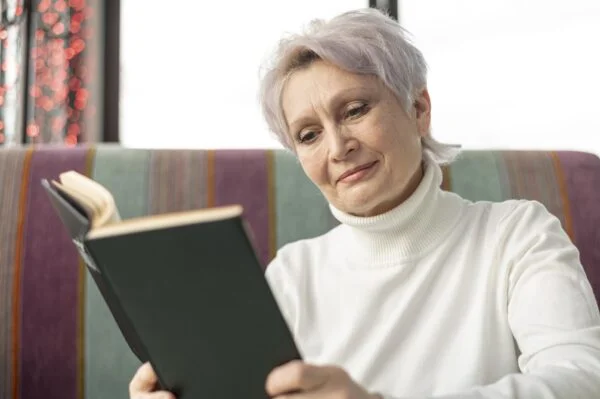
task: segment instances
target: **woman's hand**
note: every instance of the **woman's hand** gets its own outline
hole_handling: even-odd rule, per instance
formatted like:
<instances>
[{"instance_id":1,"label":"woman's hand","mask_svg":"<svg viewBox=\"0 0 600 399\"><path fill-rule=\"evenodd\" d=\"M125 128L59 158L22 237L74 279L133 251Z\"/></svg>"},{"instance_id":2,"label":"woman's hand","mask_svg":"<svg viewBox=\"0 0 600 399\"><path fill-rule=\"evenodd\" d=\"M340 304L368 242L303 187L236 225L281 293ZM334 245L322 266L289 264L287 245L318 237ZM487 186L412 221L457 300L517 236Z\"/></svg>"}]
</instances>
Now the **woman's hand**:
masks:
<instances>
[{"instance_id":1,"label":"woman's hand","mask_svg":"<svg viewBox=\"0 0 600 399\"><path fill-rule=\"evenodd\" d=\"M342 368L329 366L322 367L307 364L301 361L292 361L273 370L266 379L266 391L272 397L291 399L302 399L306 398L317 399L325 398L338 399L381 399L380 395L369 393L361 386L354 382L348 374Z\"/></svg>"},{"instance_id":2,"label":"woman's hand","mask_svg":"<svg viewBox=\"0 0 600 399\"><path fill-rule=\"evenodd\" d=\"M144 363L137 371L130 383L129 388L130 399L175 399L175 397L172 393L165 391L154 391L158 379L150 363Z\"/></svg>"}]
</instances>

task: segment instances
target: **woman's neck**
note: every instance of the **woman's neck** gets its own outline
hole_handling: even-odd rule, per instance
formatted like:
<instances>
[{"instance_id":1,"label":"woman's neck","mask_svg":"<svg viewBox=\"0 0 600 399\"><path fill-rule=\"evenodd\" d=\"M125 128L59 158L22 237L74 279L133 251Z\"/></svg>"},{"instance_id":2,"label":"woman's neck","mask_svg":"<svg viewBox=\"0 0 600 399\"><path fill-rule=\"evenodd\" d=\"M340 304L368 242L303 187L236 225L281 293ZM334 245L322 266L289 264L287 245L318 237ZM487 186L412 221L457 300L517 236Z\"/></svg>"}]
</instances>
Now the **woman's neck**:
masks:
<instances>
[{"instance_id":1,"label":"woman's neck","mask_svg":"<svg viewBox=\"0 0 600 399\"><path fill-rule=\"evenodd\" d=\"M342 241L345 248L343 256L347 258L347 263L375 266L380 265L387 265L414 258L421 255L434 246L448 233L459 217L464 203L461 198L453 194L442 191L440 187L443 179L441 168L431 160L426 160L420 182L407 199L387 212L368 217L354 216L329 205L334 217L341 222Z\"/></svg>"}]
</instances>

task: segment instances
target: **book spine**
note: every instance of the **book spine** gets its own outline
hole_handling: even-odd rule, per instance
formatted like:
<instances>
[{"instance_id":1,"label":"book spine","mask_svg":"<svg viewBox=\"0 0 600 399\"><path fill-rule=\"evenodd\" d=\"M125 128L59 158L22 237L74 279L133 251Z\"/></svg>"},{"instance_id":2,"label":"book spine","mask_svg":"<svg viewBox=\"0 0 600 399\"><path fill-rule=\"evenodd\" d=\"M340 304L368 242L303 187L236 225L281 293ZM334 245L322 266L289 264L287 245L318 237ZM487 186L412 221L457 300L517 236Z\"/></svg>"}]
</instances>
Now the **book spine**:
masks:
<instances>
[{"instance_id":1,"label":"book spine","mask_svg":"<svg viewBox=\"0 0 600 399\"><path fill-rule=\"evenodd\" d=\"M97 266L95 262L85 247L81 238L73 238L72 241L74 244L84 262L93 272L100 273L100 271Z\"/></svg>"},{"instance_id":2,"label":"book spine","mask_svg":"<svg viewBox=\"0 0 600 399\"><path fill-rule=\"evenodd\" d=\"M112 315L121 333L135 356L143 363L150 360L149 354L140 339L131 321L122 307L116 294L108 282L108 278L99 268L94 260L94 256L90 252L82 239L72 239L89 269L90 274Z\"/></svg>"}]
</instances>

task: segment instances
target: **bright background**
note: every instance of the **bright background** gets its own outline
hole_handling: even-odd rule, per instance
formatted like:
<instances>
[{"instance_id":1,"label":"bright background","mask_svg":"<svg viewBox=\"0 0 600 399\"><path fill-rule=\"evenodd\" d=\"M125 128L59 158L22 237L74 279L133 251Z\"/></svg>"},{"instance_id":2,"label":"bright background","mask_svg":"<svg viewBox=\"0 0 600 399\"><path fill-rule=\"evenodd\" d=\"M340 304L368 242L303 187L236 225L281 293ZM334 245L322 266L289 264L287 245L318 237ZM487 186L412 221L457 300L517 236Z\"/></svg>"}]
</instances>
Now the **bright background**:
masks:
<instances>
[{"instance_id":1,"label":"bright background","mask_svg":"<svg viewBox=\"0 0 600 399\"><path fill-rule=\"evenodd\" d=\"M400 21L412 34L414 43L422 50L430 67L429 88L433 105L433 135L441 141L461 144L464 148L575 149L600 153L600 50L600 0L550 0L400 0ZM368 0L266 0L238 1L228 10L220 2L177 1L177 10L166 10L160 0L146 0L144 8L132 0L122 0L122 20L120 132L122 144L129 147L188 148L278 148L279 144L269 134L259 111L257 96L259 68L282 34L300 29L313 18L329 18L343 11L368 6Z\"/></svg>"}]
</instances>

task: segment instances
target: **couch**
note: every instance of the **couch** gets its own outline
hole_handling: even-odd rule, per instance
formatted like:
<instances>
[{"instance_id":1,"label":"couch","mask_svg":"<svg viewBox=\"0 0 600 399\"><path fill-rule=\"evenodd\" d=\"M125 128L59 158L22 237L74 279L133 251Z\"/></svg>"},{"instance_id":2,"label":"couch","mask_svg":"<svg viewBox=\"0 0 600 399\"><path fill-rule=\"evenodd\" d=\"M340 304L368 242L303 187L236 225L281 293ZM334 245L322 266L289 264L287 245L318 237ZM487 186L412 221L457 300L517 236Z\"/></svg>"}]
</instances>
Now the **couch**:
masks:
<instances>
[{"instance_id":1,"label":"couch","mask_svg":"<svg viewBox=\"0 0 600 399\"><path fill-rule=\"evenodd\" d=\"M128 383L139 363L128 347L40 186L40 178L54 178L62 171L73 169L91 176L113 192L123 218L234 203L243 205L257 244L258 254L264 266L273 257L277 248L290 241L323 233L336 224L323 197L307 179L293 156L283 150L164 150L126 149L116 145L104 144L71 148L59 146L0 148L0 399L85 399L128 398ZM557 216L577 247L596 296L600 300L600 159L590 153L562 151L466 151L453 165L444 168L444 189L454 191L469 199L499 201L511 198L537 199Z\"/></svg>"}]
</instances>

